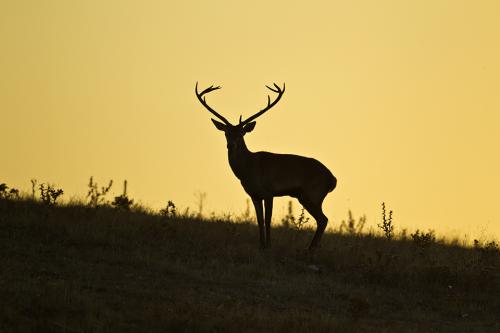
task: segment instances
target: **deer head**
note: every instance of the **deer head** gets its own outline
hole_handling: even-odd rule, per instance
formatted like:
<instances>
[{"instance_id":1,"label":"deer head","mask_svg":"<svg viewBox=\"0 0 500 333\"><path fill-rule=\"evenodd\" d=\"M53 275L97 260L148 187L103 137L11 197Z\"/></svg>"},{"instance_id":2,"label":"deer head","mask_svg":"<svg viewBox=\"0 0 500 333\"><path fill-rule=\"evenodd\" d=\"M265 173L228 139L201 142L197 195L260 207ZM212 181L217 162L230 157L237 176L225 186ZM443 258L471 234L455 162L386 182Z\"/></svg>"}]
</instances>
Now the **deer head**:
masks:
<instances>
[{"instance_id":1,"label":"deer head","mask_svg":"<svg viewBox=\"0 0 500 333\"><path fill-rule=\"evenodd\" d=\"M199 101L210 112L222 122L212 119L212 121L217 129L224 132L227 140L227 147L230 152L235 150L244 145L243 136L253 130L256 124L254 120L276 105L281 98L285 90L285 84L283 84L283 89L274 83L274 87L265 86L270 90L278 94L278 95L272 103L269 94L268 97L268 102L266 107L252 116L243 121L241 116L237 125L233 125L225 118L210 107L206 102L205 94L221 88L220 86L211 86L200 92L198 92L198 83L196 83L195 92Z\"/></svg>"}]
</instances>

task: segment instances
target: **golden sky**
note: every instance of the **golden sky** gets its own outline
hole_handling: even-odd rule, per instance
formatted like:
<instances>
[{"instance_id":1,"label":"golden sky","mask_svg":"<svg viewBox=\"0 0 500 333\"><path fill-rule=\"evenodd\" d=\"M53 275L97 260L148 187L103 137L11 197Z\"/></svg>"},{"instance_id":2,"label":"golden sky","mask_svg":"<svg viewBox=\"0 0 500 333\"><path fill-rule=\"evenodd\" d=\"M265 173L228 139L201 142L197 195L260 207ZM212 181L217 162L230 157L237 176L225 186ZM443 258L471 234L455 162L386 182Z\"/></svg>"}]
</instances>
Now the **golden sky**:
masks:
<instances>
[{"instance_id":1,"label":"golden sky","mask_svg":"<svg viewBox=\"0 0 500 333\"><path fill-rule=\"evenodd\" d=\"M205 212L240 214L245 208L246 195L228 165L224 135L213 127L210 114L199 104L194 93L194 83L223 85L223 89L208 95L208 103L234 123L241 114L248 117L266 105L266 84L286 82L287 90L277 106L258 119L256 129L245 138L250 150L301 154L321 160L339 179L338 188L328 196L323 206L333 226L338 224L351 208L356 216L366 213L370 227L379 222L382 200L393 210L396 227L431 228L450 235L491 238L500 236L499 199L500 171L500 1L423 0L419 1L253 1L246 4L236 1L123 1L18 0L0 2L0 123L2 127L0 181L27 191L32 177L65 188L65 197L84 196L90 175L102 185L112 178L117 182L114 192L120 193L122 179L128 179L130 196L156 209L172 200L180 207L196 207L195 192L207 192ZM286 198L275 203L275 222L285 210Z\"/></svg>"}]
</instances>

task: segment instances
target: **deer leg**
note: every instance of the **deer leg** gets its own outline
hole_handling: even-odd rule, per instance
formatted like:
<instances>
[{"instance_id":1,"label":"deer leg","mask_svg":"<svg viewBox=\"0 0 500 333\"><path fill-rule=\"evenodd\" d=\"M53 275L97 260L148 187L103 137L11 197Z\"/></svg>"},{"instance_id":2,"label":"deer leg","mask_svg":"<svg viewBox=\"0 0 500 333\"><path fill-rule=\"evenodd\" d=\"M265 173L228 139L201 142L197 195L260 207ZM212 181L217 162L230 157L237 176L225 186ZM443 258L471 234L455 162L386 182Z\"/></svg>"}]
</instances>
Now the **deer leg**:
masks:
<instances>
[{"instance_id":1,"label":"deer leg","mask_svg":"<svg viewBox=\"0 0 500 333\"><path fill-rule=\"evenodd\" d=\"M271 239L270 235L271 229L271 222L273 206L273 197L269 197L271 198L267 198L264 200L265 208L265 221L266 241L266 247L270 247L271 245Z\"/></svg>"},{"instance_id":2,"label":"deer leg","mask_svg":"<svg viewBox=\"0 0 500 333\"><path fill-rule=\"evenodd\" d=\"M318 203L313 203L307 200L303 200L299 199L300 202L309 213L313 216L317 223L317 229L309 247L309 251L317 247L326 228L328 222L328 218L324 214L322 210L321 203L317 204Z\"/></svg>"},{"instance_id":3,"label":"deer leg","mask_svg":"<svg viewBox=\"0 0 500 333\"><path fill-rule=\"evenodd\" d=\"M252 202L253 202L255 208L256 214L259 230L260 243L260 247L263 248L265 247L265 242L264 225L263 208L263 204L261 199L256 199L252 198Z\"/></svg>"}]
</instances>

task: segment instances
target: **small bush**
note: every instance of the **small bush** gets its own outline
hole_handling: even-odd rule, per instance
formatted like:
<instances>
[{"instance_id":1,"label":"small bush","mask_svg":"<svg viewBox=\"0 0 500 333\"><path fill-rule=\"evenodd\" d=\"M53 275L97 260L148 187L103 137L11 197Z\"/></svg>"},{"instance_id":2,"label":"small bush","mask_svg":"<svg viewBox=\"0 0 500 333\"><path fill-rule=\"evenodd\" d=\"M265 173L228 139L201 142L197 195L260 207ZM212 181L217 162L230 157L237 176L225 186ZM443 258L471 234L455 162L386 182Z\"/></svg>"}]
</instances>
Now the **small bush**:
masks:
<instances>
[{"instance_id":1,"label":"small bush","mask_svg":"<svg viewBox=\"0 0 500 333\"><path fill-rule=\"evenodd\" d=\"M35 199L36 195L36 186L38 181L36 181L38 180L33 178L33 179L29 180L31 181L32 189L32 198Z\"/></svg>"},{"instance_id":2,"label":"small bush","mask_svg":"<svg viewBox=\"0 0 500 333\"><path fill-rule=\"evenodd\" d=\"M127 180L125 180L124 183L124 190L122 195L115 197L113 202L112 203L113 206L118 209L126 210L130 210L131 207L133 203L133 200L128 197L127 192Z\"/></svg>"},{"instance_id":3,"label":"small bush","mask_svg":"<svg viewBox=\"0 0 500 333\"><path fill-rule=\"evenodd\" d=\"M65 192L61 189L58 189L54 187L54 185L42 183L39 187L40 193L40 198L42 202L48 205L55 205L58 198Z\"/></svg>"},{"instance_id":4,"label":"small bush","mask_svg":"<svg viewBox=\"0 0 500 333\"><path fill-rule=\"evenodd\" d=\"M293 220L294 221L293 223L294 227L298 230L302 230L307 223L309 223L310 218L305 216L305 209L303 208L302 207L301 212L298 218Z\"/></svg>"},{"instance_id":5,"label":"small bush","mask_svg":"<svg viewBox=\"0 0 500 333\"><path fill-rule=\"evenodd\" d=\"M160 215L161 215L165 217L174 217L177 215L176 208L175 204L171 201L169 200L166 207L160 210Z\"/></svg>"},{"instance_id":6,"label":"small bush","mask_svg":"<svg viewBox=\"0 0 500 333\"><path fill-rule=\"evenodd\" d=\"M427 248L430 244L434 243L436 239L435 237L435 233L433 230L429 230L427 233L421 232L417 229L415 233L411 234L411 236L415 245L417 245L418 248L422 249Z\"/></svg>"},{"instance_id":7,"label":"small bush","mask_svg":"<svg viewBox=\"0 0 500 333\"><path fill-rule=\"evenodd\" d=\"M394 211L390 210L388 216L386 214L386 209L384 201L382 204L382 223L377 225L384 233L385 237L389 240L393 238L394 234L394 229L392 216L393 212Z\"/></svg>"},{"instance_id":8,"label":"small bush","mask_svg":"<svg viewBox=\"0 0 500 333\"><path fill-rule=\"evenodd\" d=\"M90 177L90 179L88 185L89 191L88 189L87 197L89 201L88 206L96 208L100 205L106 203L105 198L106 194L108 193L112 186L113 182L111 179L107 187L102 186L100 190L99 189L97 182L93 182L93 177Z\"/></svg>"},{"instance_id":9,"label":"small bush","mask_svg":"<svg viewBox=\"0 0 500 333\"><path fill-rule=\"evenodd\" d=\"M302 230L307 223L309 222L310 218L305 216L305 209L303 208L302 207L301 212L298 218L296 218L293 214L293 206L292 201L288 201L288 208L287 215L285 215L282 219L282 223L284 227L289 228L293 226L296 230Z\"/></svg>"},{"instance_id":10,"label":"small bush","mask_svg":"<svg viewBox=\"0 0 500 333\"><path fill-rule=\"evenodd\" d=\"M9 187L4 183L1 183L0 186L0 199L19 199L19 190L12 188L9 191Z\"/></svg>"}]
</instances>

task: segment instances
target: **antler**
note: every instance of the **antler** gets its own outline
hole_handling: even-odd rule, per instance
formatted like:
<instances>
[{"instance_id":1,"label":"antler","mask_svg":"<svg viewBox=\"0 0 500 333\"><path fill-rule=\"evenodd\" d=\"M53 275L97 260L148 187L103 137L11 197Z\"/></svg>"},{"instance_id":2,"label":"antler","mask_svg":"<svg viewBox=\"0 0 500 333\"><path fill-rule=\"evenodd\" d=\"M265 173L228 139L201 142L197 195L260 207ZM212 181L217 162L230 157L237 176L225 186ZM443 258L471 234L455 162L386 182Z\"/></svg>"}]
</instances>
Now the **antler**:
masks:
<instances>
[{"instance_id":1,"label":"antler","mask_svg":"<svg viewBox=\"0 0 500 333\"><path fill-rule=\"evenodd\" d=\"M211 108L206 102L204 95L215 90L222 88L219 86L214 87L213 85L207 88L200 93L198 91L198 82L196 82L195 91L196 94L198 99L205 108L222 121L227 125L231 125L228 120Z\"/></svg>"},{"instance_id":2,"label":"antler","mask_svg":"<svg viewBox=\"0 0 500 333\"><path fill-rule=\"evenodd\" d=\"M240 118L240 122L239 126L243 126L248 123L252 121L270 109L275 105L276 105L281 98L283 94L285 91L285 84L284 82L282 90L276 83L273 83L273 84L275 88L270 87L266 85L267 88L274 92L278 94L277 98L271 103L270 97L268 94L268 103L266 107L262 110L247 119L242 122L241 121L241 116Z\"/></svg>"}]
</instances>

